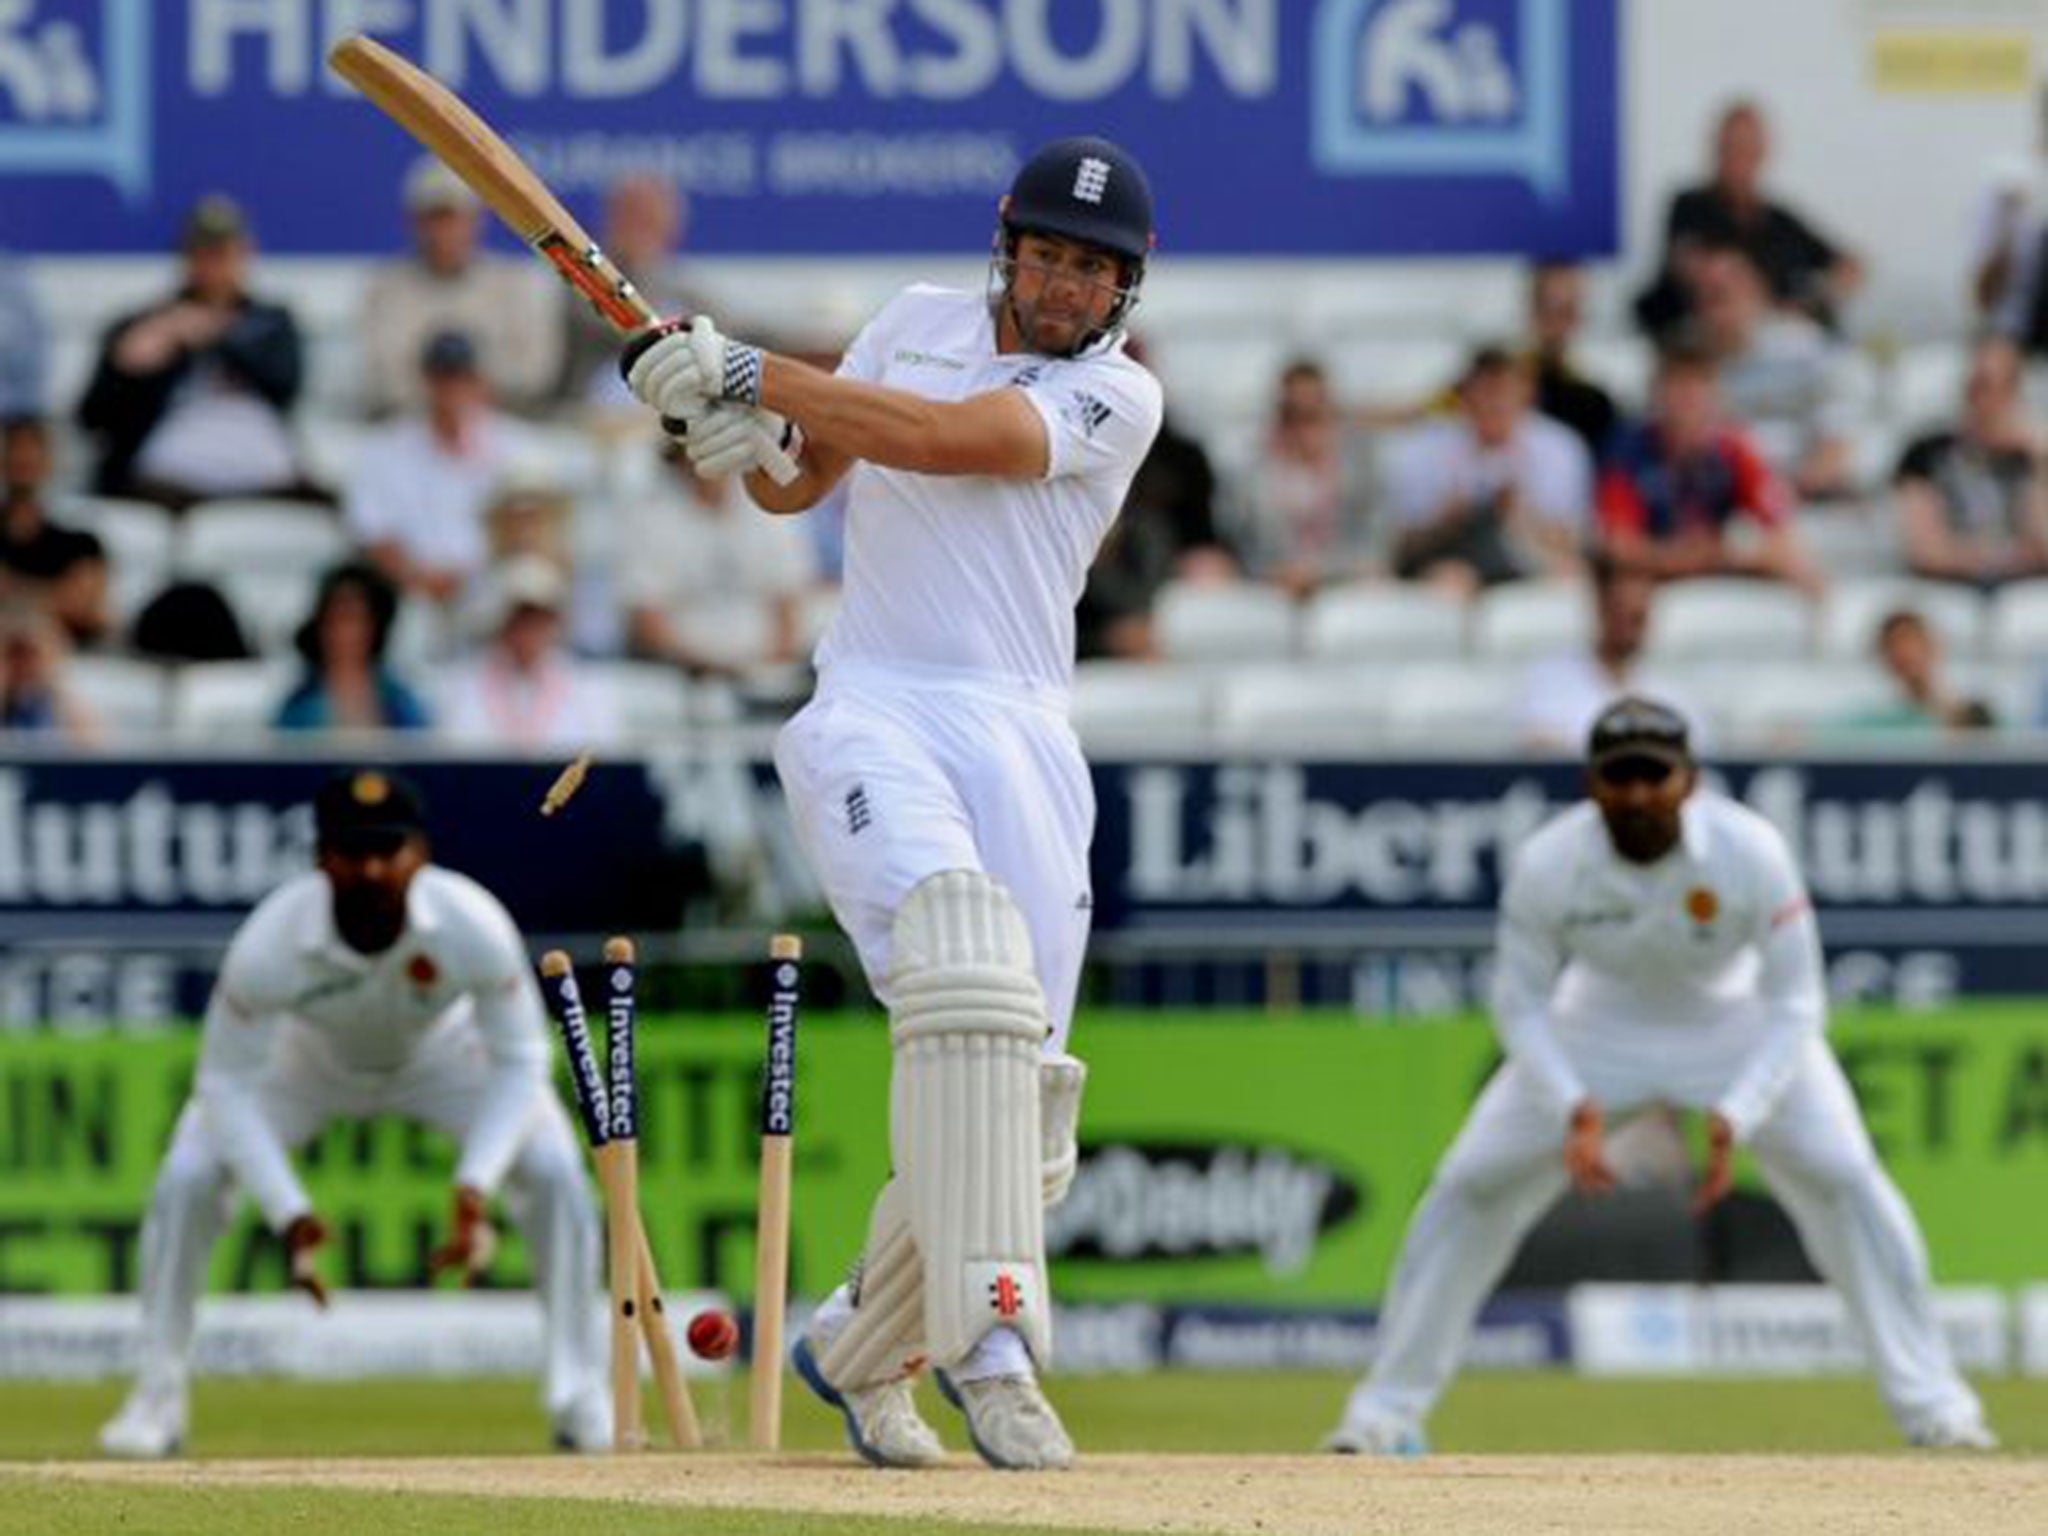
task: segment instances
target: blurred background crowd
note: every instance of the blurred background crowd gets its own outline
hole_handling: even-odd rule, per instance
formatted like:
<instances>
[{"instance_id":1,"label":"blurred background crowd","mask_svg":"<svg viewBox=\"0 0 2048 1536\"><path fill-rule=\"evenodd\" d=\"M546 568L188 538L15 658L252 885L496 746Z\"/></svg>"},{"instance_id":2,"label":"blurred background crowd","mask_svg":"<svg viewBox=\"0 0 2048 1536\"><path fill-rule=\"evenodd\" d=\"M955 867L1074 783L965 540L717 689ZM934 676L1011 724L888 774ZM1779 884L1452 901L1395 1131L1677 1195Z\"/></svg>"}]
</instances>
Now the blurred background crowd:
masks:
<instances>
[{"instance_id":1,"label":"blurred background crowd","mask_svg":"<svg viewBox=\"0 0 2048 1536\"><path fill-rule=\"evenodd\" d=\"M1977 226L1952 259L1972 320L1961 333L1904 344L1859 323L1859 293L1885 252L1849 249L1775 176L1769 103L1736 99L1706 124L1696 179L1672 190L1650 281L1538 260L1518 274L1488 333L1333 327L1319 344L1227 325L1228 289L1209 284L1209 307L1138 308L1132 341L1167 383L1168 420L1081 598L1077 716L1085 736L1228 746L1273 738L1363 752L1418 745L1569 751L1602 701L1626 686L1661 692L1693 710L1713 748L2048 728L2048 476L2039 364L2048 354L2048 92L2036 152L1987 176ZM659 738L702 722L776 716L807 690L806 656L832 611L841 536L836 507L778 520L750 508L740 484L697 480L617 382L614 338L527 256L485 247L486 211L451 173L423 159L393 194L409 246L376 263L273 277L261 254L262 211L218 194L199 201L145 293L60 294L0 259L0 733L87 745L248 739L273 733L409 731L464 744L543 751ZM831 365L853 324L793 326L703 282L688 256L688 204L670 183L632 176L610 188L597 238L665 312L707 307L731 328ZM1152 287L1176 282L1169 246Z\"/></svg>"}]
</instances>

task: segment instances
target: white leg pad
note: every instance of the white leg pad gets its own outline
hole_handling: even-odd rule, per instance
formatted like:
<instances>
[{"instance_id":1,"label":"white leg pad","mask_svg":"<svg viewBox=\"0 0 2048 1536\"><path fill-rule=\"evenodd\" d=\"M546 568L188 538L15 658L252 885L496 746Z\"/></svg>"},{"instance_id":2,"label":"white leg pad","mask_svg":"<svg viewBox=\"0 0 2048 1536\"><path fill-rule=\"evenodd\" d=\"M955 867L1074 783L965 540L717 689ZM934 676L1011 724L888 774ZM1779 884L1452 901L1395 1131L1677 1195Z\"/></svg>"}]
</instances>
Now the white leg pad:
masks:
<instances>
[{"instance_id":1,"label":"white leg pad","mask_svg":"<svg viewBox=\"0 0 2048 1536\"><path fill-rule=\"evenodd\" d=\"M1052 1210L1065 1198L1076 1176L1078 1164L1078 1122L1087 1069L1085 1063L1069 1054L1044 1056L1040 1063L1041 1180L1044 1210Z\"/></svg>"},{"instance_id":2,"label":"white leg pad","mask_svg":"<svg viewBox=\"0 0 2048 1536\"><path fill-rule=\"evenodd\" d=\"M911 1226L907 1194L901 1179L891 1179L877 1198L871 1216L868 1240L852 1285L855 1309L851 1318L820 1354L818 1363L828 1381L840 1389L858 1390L892 1381L914 1372L923 1362L924 1269Z\"/></svg>"},{"instance_id":3,"label":"white leg pad","mask_svg":"<svg viewBox=\"0 0 2048 1536\"><path fill-rule=\"evenodd\" d=\"M892 1154L909 1196L912 1228L925 1266L925 1342L936 1365L953 1366L994 1326L1014 1329L1042 1369L1050 1360L1051 1334L1043 1233L1039 1062L1049 1023L1022 915L1002 887L978 871L952 871L929 877L914 888L897 912L892 940Z\"/></svg>"}]
</instances>

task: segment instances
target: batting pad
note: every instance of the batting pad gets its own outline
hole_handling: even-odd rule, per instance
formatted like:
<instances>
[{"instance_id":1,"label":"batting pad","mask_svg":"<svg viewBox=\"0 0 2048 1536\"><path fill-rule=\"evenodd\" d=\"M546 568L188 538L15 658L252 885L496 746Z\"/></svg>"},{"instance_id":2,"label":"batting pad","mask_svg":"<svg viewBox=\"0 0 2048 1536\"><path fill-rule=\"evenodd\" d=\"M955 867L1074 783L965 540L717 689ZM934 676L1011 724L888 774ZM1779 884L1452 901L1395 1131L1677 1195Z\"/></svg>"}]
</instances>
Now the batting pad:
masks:
<instances>
[{"instance_id":1,"label":"batting pad","mask_svg":"<svg viewBox=\"0 0 2048 1536\"><path fill-rule=\"evenodd\" d=\"M892 1178L884 1187L871 1213L868 1238L854 1282L855 1312L819 1355L818 1364L827 1380L839 1389L859 1390L910 1374L923 1363L924 1270L911 1226L908 1198L901 1180Z\"/></svg>"},{"instance_id":2,"label":"batting pad","mask_svg":"<svg viewBox=\"0 0 2048 1536\"><path fill-rule=\"evenodd\" d=\"M892 938L892 1149L897 1175L904 1184L925 1277L925 1341L933 1362L944 1368L960 1363L989 1329L1003 1325L1017 1331L1041 1368L1050 1361L1051 1333L1043 1238L1039 1061L1049 1024L1022 915L1003 887L978 871L949 871L921 881L898 908Z\"/></svg>"},{"instance_id":3,"label":"batting pad","mask_svg":"<svg viewBox=\"0 0 2048 1536\"><path fill-rule=\"evenodd\" d=\"M1078 1122L1087 1069L1085 1063L1071 1055L1061 1054L1042 1057L1039 1068L1042 1206L1048 1211L1061 1203L1072 1186L1078 1167Z\"/></svg>"}]
</instances>

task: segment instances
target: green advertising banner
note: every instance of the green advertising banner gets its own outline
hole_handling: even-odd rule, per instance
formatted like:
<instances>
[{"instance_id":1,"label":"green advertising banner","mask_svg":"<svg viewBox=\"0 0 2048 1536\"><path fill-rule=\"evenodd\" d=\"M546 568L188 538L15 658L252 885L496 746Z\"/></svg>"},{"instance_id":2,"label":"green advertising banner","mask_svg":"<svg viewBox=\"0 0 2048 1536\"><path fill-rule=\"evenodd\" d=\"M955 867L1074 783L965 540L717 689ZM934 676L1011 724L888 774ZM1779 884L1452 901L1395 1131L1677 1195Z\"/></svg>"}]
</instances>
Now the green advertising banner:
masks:
<instances>
[{"instance_id":1,"label":"green advertising banner","mask_svg":"<svg viewBox=\"0 0 2048 1536\"><path fill-rule=\"evenodd\" d=\"M1387 1027L1344 1018L1106 1013L1084 1018L1075 1041L1090 1063L1081 1178L1048 1227L1066 1300L1360 1305L1378 1294L1406 1218L1493 1059L1493 1036L1477 1021ZM2016 1284L2048 1276L2048 1227L2031 1218L2048 1183L2048 1018L2025 1006L1984 1004L1933 1015L1866 1015L1841 1022L1832 1037L1863 1101L1877 1145L1922 1221L1940 1280ZM0 1294L101 1293L133 1288L141 1219L159 1156L189 1085L195 1035L0 1036ZM641 1033L643 1207L666 1284L747 1292L752 1265L759 1019L645 1019ZM878 1018L807 1020L800 1046L791 1290L817 1296L835 1282L863 1239L868 1202L886 1173L887 1041ZM452 1152L443 1138L399 1122L331 1126L301 1157L318 1206L336 1232L329 1273L351 1287L418 1287L445 1220ZM245 1211L216 1254L213 1283L229 1289L274 1289L282 1261ZM523 1257L512 1242L492 1272L495 1284L523 1284Z\"/></svg>"}]
</instances>

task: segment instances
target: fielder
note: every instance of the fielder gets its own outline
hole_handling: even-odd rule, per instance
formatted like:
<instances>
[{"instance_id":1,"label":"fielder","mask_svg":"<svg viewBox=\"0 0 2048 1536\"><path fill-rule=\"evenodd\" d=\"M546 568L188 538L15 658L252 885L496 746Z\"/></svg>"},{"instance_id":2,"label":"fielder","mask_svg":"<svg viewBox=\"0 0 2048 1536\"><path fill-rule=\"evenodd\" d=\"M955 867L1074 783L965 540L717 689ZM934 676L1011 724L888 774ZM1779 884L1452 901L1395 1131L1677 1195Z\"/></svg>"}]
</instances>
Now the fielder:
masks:
<instances>
[{"instance_id":1,"label":"fielder","mask_svg":"<svg viewBox=\"0 0 2048 1536\"><path fill-rule=\"evenodd\" d=\"M1094 814L1091 782L1067 718L1077 604L1088 568L1162 419L1160 385L1124 349L1122 328L1136 300L1153 240L1152 197L1139 164L1106 140L1073 137L1035 153L1001 202L986 293L913 286L885 306L856 338L834 376L723 337L705 317L627 354L631 387L672 422L691 417L685 451L706 475L746 471L749 496L770 512L800 512L848 480L843 605L819 648L817 695L780 733L775 757L802 843L890 1018L895 1063L889 1119L894 1176L879 1195L854 1281L828 1299L793 1352L800 1375L844 1416L854 1449L876 1465L923 1466L943 1450L912 1404L911 1377L928 1360L986 1462L1006 1468L1066 1467L1074 1448L1035 1379L1052 1351L1041 1211L1071 1183L1083 1065L1064 1051L1092 909L1087 854ZM786 488L759 472L766 445L782 441L802 471Z\"/></svg>"},{"instance_id":2,"label":"fielder","mask_svg":"<svg viewBox=\"0 0 2048 1536\"><path fill-rule=\"evenodd\" d=\"M1506 1062L1489 1081L1411 1221L1386 1298L1379 1354L1325 1448L1348 1453L1411 1454L1424 1450L1423 1421L1453 1376L1475 1316L1525 1234L1569 1184L1597 1193L1616 1184L1604 1137L1609 1120L1657 1103L1704 1112L1710 1149L1694 1206L1702 1211L1728 1192L1734 1148L1747 1146L1825 1279L1838 1287L1872 1357L1884 1401L1910 1443L1923 1446L1994 1448L1978 1399L1956 1370L1932 1314L1924 1244L1908 1208L1878 1162L1844 1075L1824 1041L1825 990L1816 921L1789 848L1765 820L1721 795L1699 791L1685 720L1670 708L1632 696L1607 707L1590 730L1589 801L1555 818L1524 845L1503 891L1493 1008Z\"/></svg>"},{"instance_id":3,"label":"fielder","mask_svg":"<svg viewBox=\"0 0 2048 1536\"><path fill-rule=\"evenodd\" d=\"M597 1334L598 1226L575 1137L549 1083L549 1045L538 991L510 914L468 877L430 864L420 798L401 778L370 770L335 777L315 797L317 869L286 882L258 905L234 937L208 1008L193 1095L179 1117L144 1223L141 1252L142 1345L139 1378L121 1410L101 1431L100 1446L114 1456L161 1457L178 1451L187 1432L189 1354L209 1253L233 1213L237 1185L255 1198L268 1225L285 1240L292 1282L324 1309L328 1297L314 1258L326 1235L289 1158L336 1116L408 1115L458 1139L451 1237L432 1262L472 1277L488 1265L493 1238L485 1203L502 1182L528 1244L547 1323L544 1398L556 1443L566 1449L608 1450L612 1438L604 1359Z\"/></svg>"}]
</instances>

